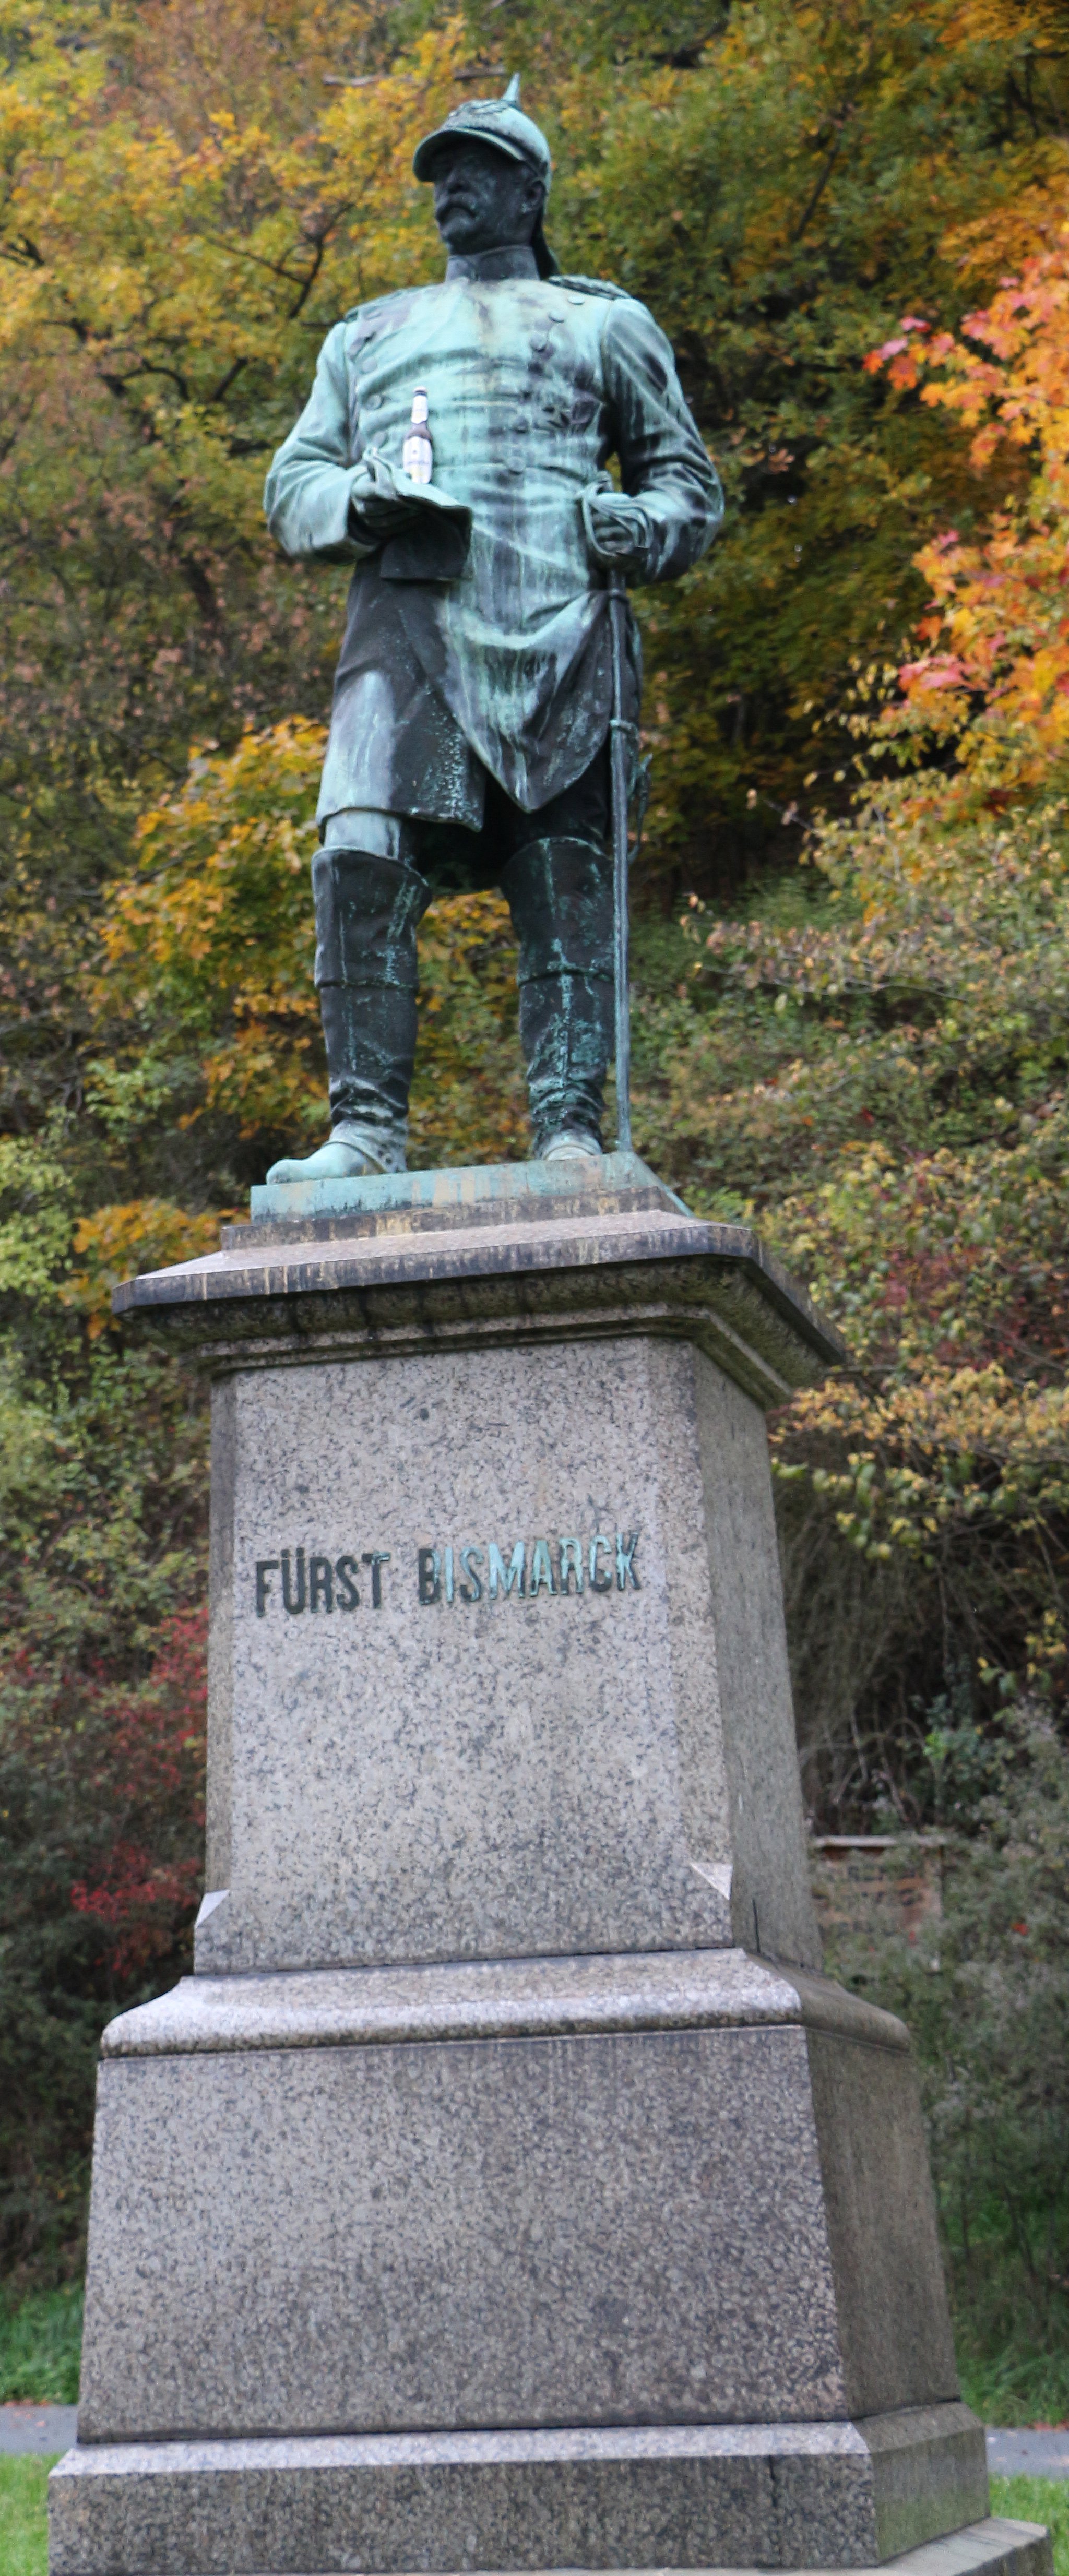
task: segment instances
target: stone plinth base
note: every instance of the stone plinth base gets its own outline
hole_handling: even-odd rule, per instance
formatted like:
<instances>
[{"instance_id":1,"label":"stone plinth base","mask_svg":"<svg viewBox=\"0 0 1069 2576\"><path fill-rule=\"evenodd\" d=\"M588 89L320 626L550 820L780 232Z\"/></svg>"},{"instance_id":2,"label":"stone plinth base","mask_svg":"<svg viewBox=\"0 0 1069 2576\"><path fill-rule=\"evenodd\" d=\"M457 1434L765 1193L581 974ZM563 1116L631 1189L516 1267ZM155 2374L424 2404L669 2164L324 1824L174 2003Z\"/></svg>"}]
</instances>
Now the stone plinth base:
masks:
<instances>
[{"instance_id":1,"label":"stone plinth base","mask_svg":"<svg viewBox=\"0 0 1069 2576\"><path fill-rule=\"evenodd\" d=\"M936 2509L954 2530L986 2494L983 2433L963 2406L950 2405L864 2422L275 2439L76 2448L52 2475L53 2576L259 2576L349 2570L564 2569L753 2566L865 2567L901 2553Z\"/></svg>"},{"instance_id":2,"label":"stone plinth base","mask_svg":"<svg viewBox=\"0 0 1069 2576\"><path fill-rule=\"evenodd\" d=\"M990 2519L959 2527L977 2487L963 2407L916 2411L912 2442L895 2418L866 2423L521 2434L353 2437L88 2447L72 2450L50 2479L52 2576L302 2576L361 2570L628 2570L874 2567L893 2553L905 2576L1050 2576L1050 2540L1041 2527ZM901 2553L913 2520L910 2486L928 2491L934 2461L954 2535ZM922 2469L913 2481L899 2466L910 2454Z\"/></svg>"},{"instance_id":3,"label":"stone plinth base","mask_svg":"<svg viewBox=\"0 0 1069 2576\"><path fill-rule=\"evenodd\" d=\"M105 2036L96 2132L79 2430L83 2444L231 2437L534 2430L651 2427L834 2423L940 2406L957 2396L914 2072L901 2024L830 1984L732 1950L187 1981L170 1997L117 2019ZM948 2508L937 2479L911 2544L982 2512L985 2489ZM822 2506L809 2542L799 2521L789 2556L821 2557ZM872 2529L851 2542L859 2558L881 2553Z\"/></svg>"},{"instance_id":4,"label":"stone plinth base","mask_svg":"<svg viewBox=\"0 0 1069 2576\"><path fill-rule=\"evenodd\" d=\"M984 2515L987 2487L983 2430L956 2395L913 2070L900 2024L830 1984L734 1950L184 1981L175 1993L110 2025L101 2074L78 2448L53 2477L52 2576L327 2576L345 2570L869 2566Z\"/></svg>"},{"instance_id":5,"label":"stone plinth base","mask_svg":"<svg viewBox=\"0 0 1069 2576\"><path fill-rule=\"evenodd\" d=\"M108 2028L99 2080L78 2446L52 2475L52 2576L430 2576L430 2571L874 2567L962 2528L945 2576L1044 2576L1042 2537L988 2524L983 2431L960 2403L916 2087L903 2026L822 1980L809 1886L763 1410L843 1359L841 1344L746 1230L698 1223L632 1159L608 1158L563 1190L550 1171L409 1175L309 1204L266 1205L213 1256L132 1283L119 1301L214 1370L207 1884L192 1981Z\"/></svg>"}]
</instances>

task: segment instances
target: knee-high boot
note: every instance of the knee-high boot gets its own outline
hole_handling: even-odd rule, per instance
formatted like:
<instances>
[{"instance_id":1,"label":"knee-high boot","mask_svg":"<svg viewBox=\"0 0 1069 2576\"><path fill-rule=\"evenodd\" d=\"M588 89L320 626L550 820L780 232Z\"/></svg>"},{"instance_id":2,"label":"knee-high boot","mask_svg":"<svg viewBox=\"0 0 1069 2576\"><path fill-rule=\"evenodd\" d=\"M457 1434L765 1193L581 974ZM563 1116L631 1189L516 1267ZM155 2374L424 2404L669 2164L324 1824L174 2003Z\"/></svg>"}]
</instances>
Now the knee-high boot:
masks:
<instances>
[{"instance_id":1,"label":"knee-high boot","mask_svg":"<svg viewBox=\"0 0 1069 2576\"><path fill-rule=\"evenodd\" d=\"M327 1059L333 1139L354 1145L386 1170L404 1170L408 1101L416 1044L417 925L430 896L426 881L412 868L356 850L326 847L312 861L317 939L315 981L319 991Z\"/></svg>"},{"instance_id":2,"label":"knee-high boot","mask_svg":"<svg viewBox=\"0 0 1069 2576\"><path fill-rule=\"evenodd\" d=\"M604 846L559 836L527 844L508 864L502 878L520 945L518 968L520 1033L525 1057L536 1155L561 1131L578 1131L600 1147L605 1077L614 1037L612 860Z\"/></svg>"}]
</instances>

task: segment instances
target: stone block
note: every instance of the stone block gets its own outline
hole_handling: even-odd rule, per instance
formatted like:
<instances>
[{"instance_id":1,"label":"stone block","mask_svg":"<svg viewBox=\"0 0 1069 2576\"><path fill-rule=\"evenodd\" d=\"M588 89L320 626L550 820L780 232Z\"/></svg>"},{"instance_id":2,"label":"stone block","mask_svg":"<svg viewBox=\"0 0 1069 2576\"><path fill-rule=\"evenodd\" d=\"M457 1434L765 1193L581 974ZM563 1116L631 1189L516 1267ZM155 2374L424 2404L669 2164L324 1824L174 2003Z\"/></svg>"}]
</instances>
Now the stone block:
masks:
<instances>
[{"instance_id":1,"label":"stone block","mask_svg":"<svg viewBox=\"0 0 1069 2576\"><path fill-rule=\"evenodd\" d=\"M100 2073L79 2438L97 2442L230 2435L834 2419L951 2401L957 2394L913 2071L900 2024L857 2001L845 2016L835 1989L717 1951L662 1960L540 1963L549 1992L532 1976L540 2027L523 2032L524 1966L509 1962L514 2024L486 2036L487 1970L435 1972L436 2036L424 2036L427 1970L376 1978L333 1979L325 2026L314 2018L316 1978L217 1981L225 2027L215 2036L199 1978L182 1990L189 2001L124 2016Z\"/></svg>"},{"instance_id":2,"label":"stone block","mask_svg":"<svg viewBox=\"0 0 1069 2576\"><path fill-rule=\"evenodd\" d=\"M213 1516L211 1886L217 1896L198 1927L197 1964L204 1972L730 1943L734 1935L807 1963L819 1957L806 1868L764 1424L758 1407L688 1344L644 1339L249 1371L219 1391Z\"/></svg>"},{"instance_id":3,"label":"stone block","mask_svg":"<svg viewBox=\"0 0 1069 2576\"><path fill-rule=\"evenodd\" d=\"M277 2576L342 2576L342 2571L619 2569L871 2567L898 2550L904 2523L886 2478L886 2444L865 2426L839 2422L783 2426L472 2433L168 2443L74 2449L51 2478L52 2576ZM947 2576L1050 2576L1040 2534L1027 2525L1018 2543L982 2524L987 2547L948 2562ZM944 2482L943 2510L955 2520L984 2513L983 2434L973 2428L981 2459ZM958 2407L901 2425L900 2454L914 2437L929 2457L941 2436L952 2453ZM942 2562L919 2558L915 2576L943 2576Z\"/></svg>"},{"instance_id":4,"label":"stone block","mask_svg":"<svg viewBox=\"0 0 1069 2576\"><path fill-rule=\"evenodd\" d=\"M549 1170L413 1175L315 1193L293 1223L274 1202L206 1259L130 1283L117 1300L214 1371L208 1871L194 1978L105 2033L95 2146L79 2444L52 2477L52 2576L351 2576L351 2571L874 2566L894 2555L917 2576L1046 2576L1040 2536L985 2523L926 2553L986 2510L983 2432L959 2402L913 2072L902 2026L823 1981L808 1885L763 1411L842 1357L841 1344L745 1229L698 1223L630 1157L564 1181Z\"/></svg>"}]
</instances>

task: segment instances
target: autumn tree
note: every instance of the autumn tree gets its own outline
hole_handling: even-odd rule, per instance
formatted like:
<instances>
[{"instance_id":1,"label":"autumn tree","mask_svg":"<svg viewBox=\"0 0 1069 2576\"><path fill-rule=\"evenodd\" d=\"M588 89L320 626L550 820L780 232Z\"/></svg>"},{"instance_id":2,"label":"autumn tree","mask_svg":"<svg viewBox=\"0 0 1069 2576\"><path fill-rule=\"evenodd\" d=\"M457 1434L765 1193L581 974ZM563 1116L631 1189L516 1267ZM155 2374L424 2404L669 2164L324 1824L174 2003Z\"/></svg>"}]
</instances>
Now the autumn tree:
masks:
<instances>
[{"instance_id":1,"label":"autumn tree","mask_svg":"<svg viewBox=\"0 0 1069 2576\"><path fill-rule=\"evenodd\" d=\"M322 1090L307 884L316 779L345 574L274 559L259 516L264 463L304 396L320 336L349 305L439 267L429 203L409 178L412 143L457 97L517 67L556 154L551 237L565 265L614 277L658 312L729 494L717 551L670 596L640 595L654 789L636 894L636 1127L641 1148L695 1208L754 1218L842 1323L859 1367L782 1418L775 1436L808 1801L840 1827L943 1820L973 1850L1008 1850L1064 1761L1067 897L1064 760L1066 66L1060 14L1044 0L850 0L713 7L517 5L488 6L323 9L297 1L1 2L2 350L4 1139L0 1143L0 1388L6 1467L0 1831L6 2026L34 2034L10 2061L0 2200L4 2261L73 2258L93 2040L105 2013L173 1975L189 1933L196 1871L205 1426L197 1388L111 1325L113 1279L204 1246L276 1148L318 1128ZM413 1125L421 1161L525 1153L508 918L484 897L433 909L422 936L423 1030ZM1028 1877L1049 1983L1061 1901L1045 1856ZM1024 1936L994 1907L991 1983Z\"/></svg>"},{"instance_id":2,"label":"autumn tree","mask_svg":"<svg viewBox=\"0 0 1069 2576\"><path fill-rule=\"evenodd\" d=\"M191 742L231 749L243 726L324 716L344 576L282 566L268 551L258 505L265 460L302 399L322 332L352 302L437 270L430 206L409 177L412 142L501 46L498 17L356 7L346 20L297 0L253 13L243 0L184 0L177 8L4 3L9 75L1 88L5 465L0 491L7 639L0 783L4 821L8 1119L32 1124L54 1100L81 1105L100 1031L87 1020L82 971L139 808L181 778ZM509 48L556 148L553 231L563 263L610 274L652 302L678 346L687 388L729 486L729 529L715 556L670 599L643 602L655 771L645 883L704 892L796 853L814 721L836 700L851 658L893 647L922 590L910 556L936 519L967 529L975 501L965 451L922 406L892 407L863 360L913 307L948 326L960 315L960 254L945 245L973 208L1042 189L1058 143L1064 77L1053 11L947 0L919 13L894 0L815 7L774 0L724 11L699 27L646 6L510 12ZM147 1186L210 1199L223 1161L244 1181L256 1160L223 1125L144 1128Z\"/></svg>"}]
</instances>

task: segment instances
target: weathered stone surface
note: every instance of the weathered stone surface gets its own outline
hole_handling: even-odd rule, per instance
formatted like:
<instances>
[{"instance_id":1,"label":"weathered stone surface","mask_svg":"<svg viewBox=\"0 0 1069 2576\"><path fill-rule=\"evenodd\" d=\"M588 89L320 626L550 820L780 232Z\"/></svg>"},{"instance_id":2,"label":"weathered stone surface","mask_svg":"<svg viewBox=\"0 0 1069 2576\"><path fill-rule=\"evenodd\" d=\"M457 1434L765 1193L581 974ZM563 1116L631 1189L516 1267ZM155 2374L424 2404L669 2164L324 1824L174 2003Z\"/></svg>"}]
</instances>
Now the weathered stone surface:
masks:
<instances>
[{"instance_id":1,"label":"weathered stone surface","mask_svg":"<svg viewBox=\"0 0 1069 2576\"><path fill-rule=\"evenodd\" d=\"M871 2566L886 2558L884 2443L870 2442L868 2425L843 2424L470 2434L114 2446L71 2451L50 2479L52 2576L282 2576L329 2576L348 2570L635 2569ZM971 2527L898 2560L901 2576L1050 2576L1050 2539L1035 2526L981 2521L987 2488L982 2470L960 2479L950 2510L978 2497ZM899 2425L901 2453L912 2441L956 2440L951 2420Z\"/></svg>"},{"instance_id":2,"label":"weathered stone surface","mask_svg":"<svg viewBox=\"0 0 1069 2576\"><path fill-rule=\"evenodd\" d=\"M348 1180L319 1179L254 1186L250 1194L250 1213L258 1242L294 1240L308 1224L342 1235L364 1224L371 1231L425 1226L439 1232L449 1225L479 1221L497 1227L513 1213L538 1209L544 1217L571 1212L580 1204L585 1211L611 1213L626 1203L688 1214L683 1202L630 1150L564 1164L536 1159L497 1165L459 1166L365 1175ZM224 1243L248 1243L248 1228L235 1226L224 1229Z\"/></svg>"},{"instance_id":3,"label":"weathered stone surface","mask_svg":"<svg viewBox=\"0 0 1069 2576\"><path fill-rule=\"evenodd\" d=\"M692 1382L700 1461L712 1611L731 1825L732 1921L738 1942L783 1958L816 1962L820 1957L804 1835L778 1551L767 1450L750 1398L722 1370L695 1353Z\"/></svg>"},{"instance_id":4,"label":"weathered stone surface","mask_svg":"<svg viewBox=\"0 0 1069 2576\"><path fill-rule=\"evenodd\" d=\"M414 1359L249 1372L221 1389L213 1601L209 1887L221 1896L198 1926L197 1964L204 1972L549 1953L754 1942L755 1903L762 1946L806 1963L820 1957L807 1877L764 1426L754 1402L723 1381L713 1394L709 1362L684 1342L627 1341ZM747 1847L739 1894L731 1901L736 1831ZM518 1544L526 1596L504 1589ZM734 1607L746 1596L745 1635L730 1653ZM717 1420L701 1445L699 1397ZM728 1692L719 1677L720 1626L728 1649Z\"/></svg>"},{"instance_id":5,"label":"weathered stone surface","mask_svg":"<svg viewBox=\"0 0 1069 2576\"><path fill-rule=\"evenodd\" d=\"M985 2514L989 2503L986 2446L982 2427L967 2407L960 2405L900 2410L863 2419L860 2425L872 2460L874 2505L879 2555L897 2557L938 2532L954 2532Z\"/></svg>"},{"instance_id":6,"label":"weathered stone surface","mask_svg":"<svg viewBox=\"0 0 1069 2576\"><path fill-rule=\"evenodd\" d=\"M908 2054L909 2037L902 2022L828 1980L782 1968L734 1949L453 1963L408 1967L184 1978L169 1994L118 2016L106 2027L101 2045L104 2058L456 2038L509 2038L578 2032L800 2024Z\"/></svg>"},{"instance_id":7,"label":"weathered stone surface","mask_svg":"<svg viewBox=\"0 0 1069 2576\"><path fill-rule=\"evenodd\" d=\"M234 1232L217 1258L134 1284L125 1298L214 1367L208 1891L192 1981L112 2026L105 2041L96 2143L79 2442L53 2481L53 2576L343 2576L343 2571L871 2565L985 2511L984 2438L957 2395L913 2070L902 2026L823 1982L808 1890L762 1406L817 1377L841 1347L745 1230L697 1225L638 1165L575 1188L496 1175L408 1176ZM988 2526L915 2576L1044 2576L1040 2540Z\"/></svg>"},{"instance_id":8,"label":"weathered stone surface","mask_svg":"<svg viewBox=\"0 0 1069 2576\"><path fill-rule=\"evenodd\" d=\"M653 2028L659 1961L625 1981L626 1962L546 1963L549 1991L527 1976L541 2034L465 2038L465 2008L478 2029L487 2012L487 1972L458 1970L450 1999L445 1971L373 1978L363 2004L329 1978L325 2027L315 2029L315 1978L273 1979L265 2006L245 1979L237 2002L220 1999L230 2048L200 2045L209 2009L170 2005L171 2054L159 2055L168 2005L124 2015L100 2076L80 2432L92 2441L185 2435L629 2422L806 2420L951 2400L957 2392L911 2063L898 2025L855 2000L850 2030L818 2027L828 1989L711 1953L663 1970L662 2011L704 2018ZM870 2310L883 2321L877 2354L865 2343ZM345 2017L360 2039L338 2044Z\"/></svg>"},{"instance_id":9,"label":"weathered stone surface","mask_svg":"<svg viewBox=\"0 0 1069 2576\"><path fill-rule=\"evenodd\" d=\"M958 2388L953 2343L945 2299L931 2185L913 2062L885 2049L811 2030L808 2039L809 2070L846 2381L850 2411L867 2415L919 2402L926 2395Z\"/></svg>"},{"instance_id":10,"label":"weathered stone surface","mask_svg":"<svg viewBox=\"0 0 1069 2576\"><path fill-rule=\"evenodd\" d=\"M179 1348L197 1351L214 1369L305 1362L317 1355L360 1358L499 1344L613 1337L628 1333L686 1335L764 1406L777 1404L796 1387L815 1383L847 1355L838 1336L747 1228L696 1221L659 1184L535 1195L508 1191L493 1223L493 1203L480 1194L419 1194L418 1186L452 1176L407 1175L412 1201L228 1229L220 1253L126 1282L114 1295L116 1312L139 1316Z\"/></svg>"},{"instance_id":11,"label":"weathered stone surface","mask_svg":"<svg viewBox=\"0 0 1069 2576\"><path fill-rule=\"evenodd\" d=\"M422 2045L111 2062L101 2070L80 2436L96 2441L196 2433L583 2424L727 2415L742 2421L847 2413L802 2032L767 2030Z\"/></svg>"}]
</instances>

